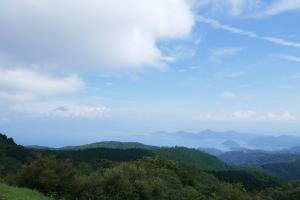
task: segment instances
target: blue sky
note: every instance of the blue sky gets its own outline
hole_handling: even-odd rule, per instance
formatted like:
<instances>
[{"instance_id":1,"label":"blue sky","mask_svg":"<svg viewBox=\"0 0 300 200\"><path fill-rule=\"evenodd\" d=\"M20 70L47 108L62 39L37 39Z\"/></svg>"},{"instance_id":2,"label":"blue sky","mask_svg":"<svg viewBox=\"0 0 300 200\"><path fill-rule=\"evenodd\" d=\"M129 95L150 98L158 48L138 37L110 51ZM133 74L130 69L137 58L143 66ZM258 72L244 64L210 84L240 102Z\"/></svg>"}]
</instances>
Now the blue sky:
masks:
<instances>
[{"instance_id":1,"label":"blue sky","mask_svg":"<svg viewBox=\"0 0 300 200\"><path fill-rule=\"evenodd\" d=\"M122 0L101 1L91 0L79 1L27 0L20 2L1 0L0 5L0 130L15 138L20 142L26 144L62 145L102 139L113 139L120 136L125 137L136 134L148 134L159 130L172 131L184 130L191 131L198 131L203 129L230 130L268 134L300 134L300 27L298 26L300 17L300 0L226 0L222 1L210 0L144 0Z\"/></svg>"}]
</instances>

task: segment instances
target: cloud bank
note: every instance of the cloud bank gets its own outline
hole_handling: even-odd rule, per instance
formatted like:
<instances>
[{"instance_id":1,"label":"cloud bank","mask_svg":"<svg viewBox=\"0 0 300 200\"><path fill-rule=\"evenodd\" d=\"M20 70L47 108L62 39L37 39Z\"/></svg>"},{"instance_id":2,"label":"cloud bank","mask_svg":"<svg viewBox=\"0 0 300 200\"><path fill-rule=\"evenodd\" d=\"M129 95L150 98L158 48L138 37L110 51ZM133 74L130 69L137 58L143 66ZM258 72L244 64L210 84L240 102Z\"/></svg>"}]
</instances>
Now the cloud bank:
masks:
<instances>
[{"instance_id":1,"label":"cloud bank","mask_svg":"<svg viewBox=\"0 0 300 200\"><path fill-rule=\"evenodd\" d=\"M60 67L71 67L78 66L86 68L91 67L101 68L122 67L130 67L135 68L143 66L158 66L171 59L165 56L157 46L158 42L165 39L175 39L187 36L192 29L194 22L194 17L189 3L185 0L153 0L149 1L131 0L55 0L26 0L22 1L0 0L0 55L8 59L16 60L23 63L48 63L56 65Z\"/></svg>"},{"instance_id":2,"label":"cloud bank","mask_svg":"<svg viewBox=\"0 0 300 200\"><path fill-rule=\"evenodd\" d=\"M11 92L15 92L28 93L39 95L46 95L63 94L75 92L79 91L84 88L84 82L76 75L70 75L60 78L54 77L47 75L29 69L25 69L15 68L17 69L0 68L0 88L7 91Z\"/></svg>"},{"instance_id":3,"label":"cloud bank","mask_svg":"<svg viewBox=\"0 0 300 200\"><path fill-rule=\"evenodd\" d=\"M215 121L236 122L267 122L274 123L278 122L283 123L295 123L299 122L299 118L298 118L288 111L280 112L272 112L272 111L264 113L259 113L255 111L251 110L238 110L231 113L223 114L213 114L209 113L195 116L197 117L194 118L199 121Z\"/></svg>"}]
</instances>

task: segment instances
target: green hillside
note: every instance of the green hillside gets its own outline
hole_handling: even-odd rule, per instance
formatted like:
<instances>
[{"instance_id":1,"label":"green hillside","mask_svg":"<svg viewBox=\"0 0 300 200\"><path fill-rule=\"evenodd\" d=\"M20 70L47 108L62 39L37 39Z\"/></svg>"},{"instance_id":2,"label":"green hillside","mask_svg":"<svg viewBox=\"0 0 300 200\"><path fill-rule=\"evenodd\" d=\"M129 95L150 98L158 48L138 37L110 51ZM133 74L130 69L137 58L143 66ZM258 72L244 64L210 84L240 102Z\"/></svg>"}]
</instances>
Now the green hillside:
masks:
<instances>
[{"instance_id":1,"label":"green hillside","mask_svg":"<svg viewBox=\"0 0 300 200\"><path fill-rule=\"evenodd\" d=\"M183 147L165 147L161 148L142 144L133 142L128 143L118 142L104 142L102 143L95 143L95 146L93 147L89 145L84 145L74 148L68 148L66 149L53 151L41 150L40 151L47 154L51 153L65 159L70 159L76 163L85 162L91 163L96 161L100 159L105 159L115 161L131 161L143 158L144 157L154 157L156 156L162 159L173 160L179 161L183 163L193 165L198 167L204 170L226 170L230 168L222 161L215 157L203 152L201 152L195 149L191 149ZM100 144L105 147L98 148L96 144Z\"/></svg>"},{"instance_id":2,"label":"green hillside","mask_svg":"<svg viewBox=\"0 0 300 200\"><path fill-rule=\"evenodd\" d=\"M80 199L101 200L150 200L157 199L166 200L170 199L175 200L265 200L298 200L300 193L300 181L283 184L269 175L252 170L236 169L229 166L215 157L197 150L182 147L158 148L153 150L134 148L125 149L105 148L90 148L79 150L31 150L16 144L11 139L1 134L0 149L0 165L3 175L0 179L4 182L0 185L0 200L47 200L48 198L34 191L38 191L45 195L68 200ZM295 174L289 167L284 169ZM8 186L9 183L22 188Z\"/></svg>"},{"instance_id":3,"label":"green hillside","mask_svg":"<svg viewBox=\"0 0 300 200\"><path fill-rule=\"evenodd\" d=\"M8 186L4 184L0 183L0 200L50 200L50 198L48 198L41 194L32 190L28 189L19 188Z\"/></svg>"},{"instance_id":4,"label":"green hillside","mask_svg":"<svg viewBox=\"0 0 300 200\"><path fill-rule=\"evenodd\" d=\"M13 172L20 168L22 164L28 163L34 156L34 154L28 149L20 145L17 145L12 138L8 138L6 135L0 134L0 179L5 173L12 172Z\"/></svg>"},{"instance_id":5,"label":"green hillside","mask_svg":"<svg viewBox=\"0 0 300 200\"><path fill-rule=\"evenodd\" d=\"M290 162L274 163L270 163L262 165L261 166L262 169L272 174L282 178L286 180L295 180L300 179L300 160L296 160L298 161Z\"/></svg>"},{"instance_id":6,"label":"green hillside","mask_svg":"<svg viewBox=\"0 0 300 200\"><path fill-rule=\"evenodd\" d=\"M76 163L85 162L92 163L98 160L103 159L115 161L130 161L140 159L146 156L154 156L154 155L151 151L144 149L120 149L98 148L91 148L93 149L71 150L67 150L45 151L40 151L46 154L54 154L61 158L68 159L69 159Z\"/></svg>"},{"instance_id":7,"label":"green hillside","mask_svg":"<svg viewBox=\"0 0 300 200\"><path fill-rule=\"evenodd\" d=\"M221 182L216 178L210 175L196 167L186 165L176 161L147 157L136 161L120 162L115 162L99 161L96 167L90 168L83 167L78 168L68 161L61 160L51 156L49 157L40 157L29 165L22 169L18 180L18 184L24 187L37 189L45 194L56 194L60 197L71 200L78 199L83 200L87 199L94 200L153 200L157 199L162 200L233 200L237 199L242 200L254 200L257 194L248 193L242 188L237 185Z\"/></svg>"},{"instance_id":8,"label":"green hillside","mask_svg":"<svg viewBox=\"0 0 300 200\"><path fill-rule=\"evenodd\" d=\"M280 186L282 182L281 180L273 176L266 173L261 172L257 170L243 169L244 170L238 169L230 169L232 170L220 171L212 171L208 172L216 177L220 180L226 182L233 183L238 183L242 184L244 188L248 191L259 191L266 188Z\"/></svg>"},{"instance_id":9,"label":"green hillside","mask_svg":"<svg viewBox=\"0 0 300 200\"><path fill-rule=\"evenodd\" d=\"M183 147L174 147L170 148L160 148L156 150L153 151L157 156L163 159L174 160L175 160L188 164L196 166L204 170L214 171L225 170L229 169L229 166L225 164L225 163L214 156L199 151L195 149L191 149Z\"/></svg>"},{"instance_id":10,"label":"green hillside","mask_svg":"<svg viewBox=\"0 0 300 200\"><path fill-rule=\"evenodd\" d=\"M270 152L258 150L248 150L244 151L234 151L223 153L217 157L230 165L237 166L248 166L261 171L266 172L273 175L285 180L295 180L300 179L300 155L293 153L287 153L283 151L283 153L277 152Z\"/></svg>"},{"instance_id":11,"label":"green hillside","mask_svg":"<svg viewBox=\"0 0 300 200\"><path fill-rule=\"evenodd\" d=\"M61 150L78 150L94 148L101 148L120 149L146 149L150 150L158 148L159 147L157 147L136 142L127 142L109 141L102 141L104 142L100 142L89 144L77 146L73 146L65 147L61 148Z\"/></svg>"}]
</instances>

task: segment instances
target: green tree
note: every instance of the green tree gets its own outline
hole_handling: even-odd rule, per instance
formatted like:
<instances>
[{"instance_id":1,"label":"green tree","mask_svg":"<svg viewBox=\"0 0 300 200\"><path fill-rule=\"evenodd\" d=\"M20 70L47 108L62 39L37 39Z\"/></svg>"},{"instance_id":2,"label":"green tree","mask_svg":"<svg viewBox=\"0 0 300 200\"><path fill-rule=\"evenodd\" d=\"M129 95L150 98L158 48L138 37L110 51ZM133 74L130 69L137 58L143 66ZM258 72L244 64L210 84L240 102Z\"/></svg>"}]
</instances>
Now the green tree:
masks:
<instances>
[{"instance_id":1,"label":"green tree","mask_svg":"<svg viewBox=\"0 0 300 200\"><path fill-rule=\"evenodd\" d=\"M18 183L19 185L27 187L38 190L45 194L49 195L58 196L64 196L70 194L72 186L74 182L75 171L71 162L67 160L58 160L55 156L49 155L51 156L40 156L39 158L23 168L18 175Z\"/></svg>"}]
</instances>

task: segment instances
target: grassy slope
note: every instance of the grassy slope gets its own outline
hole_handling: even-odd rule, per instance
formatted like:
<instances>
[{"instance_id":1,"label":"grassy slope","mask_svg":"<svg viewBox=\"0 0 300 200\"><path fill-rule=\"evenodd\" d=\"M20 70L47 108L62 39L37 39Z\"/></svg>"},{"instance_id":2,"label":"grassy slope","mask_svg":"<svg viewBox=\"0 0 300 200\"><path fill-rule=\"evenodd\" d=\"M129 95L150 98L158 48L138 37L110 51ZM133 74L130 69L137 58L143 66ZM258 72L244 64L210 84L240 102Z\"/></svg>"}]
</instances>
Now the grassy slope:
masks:
<instances>
[{"instance_id":1,"label":"grassy slope","mask_svg":"<svg viewBox=\"0 0 300 200\"><path fill-rule=\"evenodd\" d=\"M0 200L50 200L50 198L48 198L37 192L33 191L29 189L18 188L5 185L5 184L0 183Z\"/></svg>"},{"instance_id":2,"label":"grassy slope","mask_svg":"<svg viewBox=\"0 0 300 200\"><path fill-rule=\"evenodd\" d=\"M230 168L223 162L217 158L208 154L198 151L198 150L181 147L176 147L172 148L161 148L153 151L157 156L163 159L177 160L178 161L196 166L204 170L214 170L212 171L226 170Z\"/></svg>"}]
</instances>

